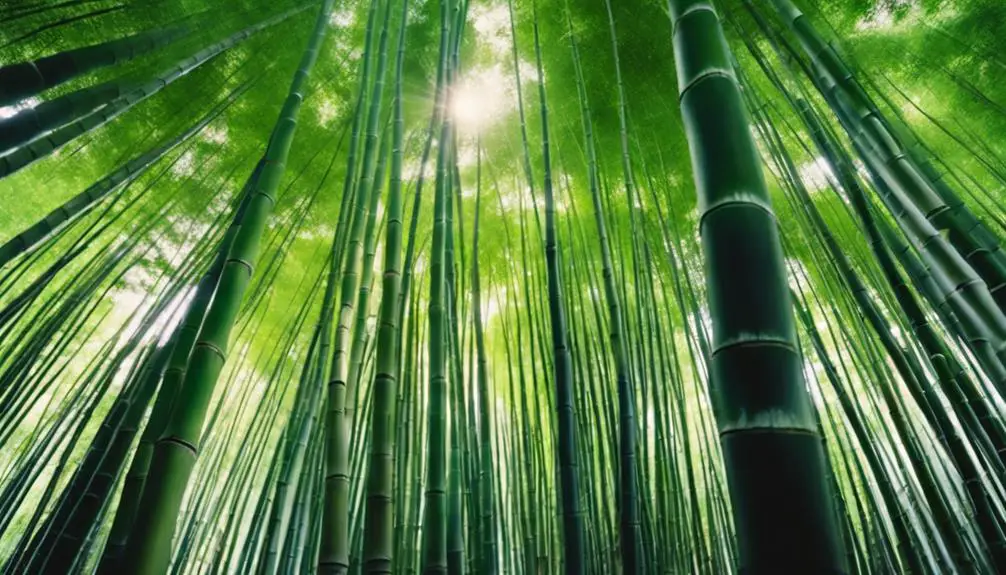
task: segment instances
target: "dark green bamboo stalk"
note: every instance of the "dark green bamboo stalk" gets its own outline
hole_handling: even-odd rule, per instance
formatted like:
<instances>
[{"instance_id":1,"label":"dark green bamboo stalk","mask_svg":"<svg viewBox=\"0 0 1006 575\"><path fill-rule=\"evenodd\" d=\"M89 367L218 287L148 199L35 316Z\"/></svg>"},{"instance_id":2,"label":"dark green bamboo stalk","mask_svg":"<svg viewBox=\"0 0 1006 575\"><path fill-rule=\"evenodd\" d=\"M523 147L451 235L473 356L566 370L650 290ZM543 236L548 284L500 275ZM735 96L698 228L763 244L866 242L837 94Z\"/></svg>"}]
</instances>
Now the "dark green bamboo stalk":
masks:
<instances>
[{"instance_id":1,"label":"dark green bamboo stalk","mask_svg":"<svg viewBox=\"0 0 1006 575\"><path fill-rule=\"evenodd\" d=\"M807 17L788 0L772 0L787 25L796 35L819 75L818 87L845 123L850 136L857 141L865 160L875 162L873 168L884 177L893 190L915 206L934 228L948 230L948 240L984 282L1002 312L1006 303L1006 262L996 238L985 229L942 180L933 178L935 170L927 169L918 163L918 156L907 149L897 131L881 114L849 68L830 45L826 44L810 23Z\"/></svg>"},{"instance_id":2,"label":"dark green bamboo stalk","mask_svg":"<svg viewBox=\"0 0 1006 575\"><path fill-rule=\"evenodd\" d=\"M453 121L450 114L444 114L438 142L430 265L430 283L427 315L429 328L428 357L429 364L426 451L427 478L425 484L420 569L424 575L448 573L447 479L447 422L448 338L446 269L447 221L447 208L453 177L452 161ZM455 2L451 0L440 0L441 34L452 38L449 9ZM449 111L452 102L453 66L448 66L445 75L444 109ZM441 46L449 50L451 44L442 42Z\"/></svg>"},{"instance_id":3,"label":"dark green bamboo stalk","mask_svg":"<svg viewBox=\"0 0 1006 575\"><path fill-rule=\"evenodd\" d=\"M0 67L0 106L9 105L102 67L110 66L127 61L170 44L188 35L192 28L189 24L148 31L102 43L66 51L30 61L8 64Z\"/></svg>"},{"instance_id":4,"label":"dark green bamboo stalk","mask_svg":"<svg viewBox=\"0 0 1006 575\"><path fill-rule=\"evenodd\" d=\"M575 413L573 402L573 381L565 307L562 298L563 289L556 223L556 211L551 166L548 114L536 4L532 2L535 55L538 74L538 93L541 112L542 150L544 171L543 182L545 209L545 239L544 248L547 276L548 307L553 351L554 383L557 400L558 424L558 460L560 479L560 494L563 523L562 535L564 572L570 575L584 573L583 529L580 505Z\"/></svg>"},{"instance_id":5,"label":"dark green bamboo stalk","mask_svg":"<svg viewBox=\"0 0 1006 575\"><path fill-rule=\"evenodd\" d=\"M711 380L739 547L739 569L747 573L809 572L845 573L847 568L835 522L836 517L825 476L825 462L810 401L804 390L777 229L727 47L715 10L706 0L669 0L681 109L689 144L700 207L700 226L706 263L709 304L714 327L711 354Z\"/></svg>"},{"instance_id":6,"label":"dark green bamboo stalk","mask_svg":"<svg viewBox=\"0 0 1006 575\"><path fill-rule=\"evenodd\" d=\"M597 162L593 139L593 131L585 89L581 88L584 130L589 166L589 183L601 250L605 297L608 303L609 325L612 352L615 362L619 420L619 538L623 573L634 573L642 569L642 556L636 473L637 464L636 441L635 388L622 334L623 316L612 269L612 263L600 200L597 179ZM629 157L626 106L614 22L610 0L605 0L614 57L619 100L619 114L624 176L630 215L635 214L634 179ZM579 59L574 44L574 60ZM638 273L633 285L639 285ZM582 85L582 70L578 71ZM633 254L633 268L637 267ZM635 224L633 216L630 221Z\"/></svg>"},{"instance_id":7,"label":"dark green bamboo stalk","mask_svg":"<svg viewBox=\"0 0 1006 575\"><path fill-rule=\"evenodd\" d=\"M168 355L166 348L157 352L158 356L142 374L144 378L143 385L134 392L135 396L129 398L121 421L89 486L67 519L67 524L61 533L56 533L56 539L41 565L40 572L57 574L69 572L77 561L86 541L87 532L92 529L114 486L120 467L124 462L138 426L166 366ZM33 571L40 566L28 568Z\"/></svg>"},{"instance_id":8,"label":"dark green bamboo stalk","mask_svg":"<svg viewBox=\"0 0 1006 575\"><path fill-rule=\"evenodd\" d=\"M864 317L873 329L900 376L924 414L925 418L942 437L944 443L957 436L949 421L941 403L928 393L930 383L922 372L912 366L907 354L893 338L890 326L870 297L862 280L855 272L806 191L792 162L773 127L769 123L767 140L780 162L797 200L806 212L813 230L825 244L830 259L841 275ZM943 530L945 541L958 561L969 562L951 513L941 500L933 498L930 493L929 506L941 525L949 525L949 529ZM893 398L888 387L884 386L882 390L891 413L902 437L912 437L906 428L902 427L907 420L904 406ZM967 455L952 449L950 453L959 469L972 471L964 476L965 481L974 485L977 480ZM916 453L913 443L908 442L909 453ZM927 466L923 465L918 467L922 474L926 474ZM985 496L981 495L977 502L985 503ZM951 446L958 444L952 441Z\"/></svg>"},{"instance_id":9,"label":"dark green bamboo stalk","mask_svg":"<svg viewBox=\"0 0 1006 575\"><path fill-rule=\"evenodd\" d=\"M120 80L115 80L81 89L23 110L8 118L0 119L0 152L4 152L13 147L30 141L48 131L56 129L72 120L85 115L120 96L131 87Z\"/></svg>"}]
</instances>

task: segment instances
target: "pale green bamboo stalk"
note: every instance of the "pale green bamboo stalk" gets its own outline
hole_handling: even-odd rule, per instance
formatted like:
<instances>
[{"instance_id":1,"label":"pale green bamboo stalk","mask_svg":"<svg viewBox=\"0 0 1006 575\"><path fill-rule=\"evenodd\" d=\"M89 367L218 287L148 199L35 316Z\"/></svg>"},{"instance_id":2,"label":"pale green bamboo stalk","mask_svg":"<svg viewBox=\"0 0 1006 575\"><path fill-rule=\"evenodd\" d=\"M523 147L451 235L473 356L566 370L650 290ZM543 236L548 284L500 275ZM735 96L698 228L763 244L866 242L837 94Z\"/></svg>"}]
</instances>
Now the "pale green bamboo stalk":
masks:
<instances>
[{"instance_id":1,"label":"pale green bamboo stalk","mask_svg":"<svg viewBox=\"0 0 1006 575\"><path fill-rule=\"evenodd\" d=\"M361 177L355 191L355 210L349 234L341 290L341 298L328 386L326 425L326 474L321 546L318 567L320 573L347 573L350 567L349 500L350 447L349 442L351 431L346 420L346 407L351 328L356 313L366 314L366 310L355 310L356 297L359 288L361 256L363 251L365 225L368 219L369 195L373 190L378 149L378 132L387 56L388 16L391 10L387 2L373 0L367 34L372 34L372 25L383 13L374 86L366 116L365 141ZM369 63L369 53L364 55Z\"/></svg>"},{"instance_id":2,"label":"pale green bamboo stalk","mask_svg":"<svg viewBox=\"0 0 1006 575\"><path fill-rule=\"evenodd\" d=\"M124 564L139 572L163 573L168 566L177 515L198 453L199 437L213 389L224 363L230 332L240 307L242 296L248 284L268 217L272 210L296 126L296 118L302 103L307 80L315 62L327 29L332 0L325 0L306 49L294 77L265 155L262 170L253 190L242 224L221 275L214 299L208 310L180 389L181 402L176 403L165 429L155 448L150 475L141 504L146 514L139 516L127 545Z\"/></svg>"}]
</instances>

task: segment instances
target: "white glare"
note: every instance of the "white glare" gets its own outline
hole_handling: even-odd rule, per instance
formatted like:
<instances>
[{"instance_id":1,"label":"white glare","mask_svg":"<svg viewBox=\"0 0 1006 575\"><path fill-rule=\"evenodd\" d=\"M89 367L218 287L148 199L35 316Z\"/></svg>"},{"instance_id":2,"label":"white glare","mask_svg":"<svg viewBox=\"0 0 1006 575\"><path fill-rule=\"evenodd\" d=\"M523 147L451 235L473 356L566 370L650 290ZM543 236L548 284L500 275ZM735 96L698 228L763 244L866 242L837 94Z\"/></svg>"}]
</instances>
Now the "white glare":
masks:
<instances>
[{"instance_id":1,"label":"white glare","mask_svg":"<svg viewBox=\"0 0 1006 575\"><path fill-rule=\"evenodd\" d=\"M459 127L466 131L477 131L500 119L514 107L510 83L500 64L487 68L472 70L461 79L452 95L452 112Z\"/></svg>"},{"instance_id":2,"label":"white glare","mask_svg":"<svg viewBox=\"0 0 1006 575\"><path fill-rule=\"evenodd\" d=\"M12 117L21 111L28 108L32 108L42 102L39 98L29 98L14 105L4 106L0 106L0 119L4 119Z\"/></svg>"},{"instance_id":3,"label":"white glare","mask_svg":"<svg viewBox=\"0 0 1006 575\"><path fill-rule=\"evenodd\" d=\"M814 192L826 189L829 185L829 181L834 181L835 176L825 158L819 156L810 161L798 167L798 172L802 180L809 191Z\"/></svg>"}]
</instances>

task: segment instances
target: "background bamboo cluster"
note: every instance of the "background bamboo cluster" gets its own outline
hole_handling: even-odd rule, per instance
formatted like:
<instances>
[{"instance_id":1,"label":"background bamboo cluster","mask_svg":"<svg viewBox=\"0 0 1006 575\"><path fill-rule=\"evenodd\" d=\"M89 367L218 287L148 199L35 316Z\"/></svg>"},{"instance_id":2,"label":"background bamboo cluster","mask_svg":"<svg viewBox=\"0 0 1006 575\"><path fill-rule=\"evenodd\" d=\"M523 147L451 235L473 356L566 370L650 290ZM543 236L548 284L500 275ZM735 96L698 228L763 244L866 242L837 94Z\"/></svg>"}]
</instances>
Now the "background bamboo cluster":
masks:
<instances>
[{"instance_id":1,"label":"background bamboo cluster","mask_svg":"<svg viewBox=\"0 0 1006 575\"><path fill-rule=\"evenodd\" d=\"M818 2L795 0L376 0L355 1L9 0L0 7L0 553L3 573L918 573L1006 573L1006 211L1006 72L1005 5L995 0Z\"/></svg>"}]
</instances>

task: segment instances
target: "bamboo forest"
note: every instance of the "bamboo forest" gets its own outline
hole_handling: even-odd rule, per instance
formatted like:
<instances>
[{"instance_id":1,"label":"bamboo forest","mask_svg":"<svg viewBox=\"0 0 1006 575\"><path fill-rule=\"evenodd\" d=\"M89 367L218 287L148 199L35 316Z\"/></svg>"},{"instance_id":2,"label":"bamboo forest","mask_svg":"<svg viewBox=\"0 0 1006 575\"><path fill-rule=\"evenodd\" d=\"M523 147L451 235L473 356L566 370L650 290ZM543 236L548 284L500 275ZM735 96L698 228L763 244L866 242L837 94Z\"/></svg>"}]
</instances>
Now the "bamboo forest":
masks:
<instances>
[{"instance_id":1,"label":"bamboo forest","mask_svg":"<svg viewBox=\"0 0 1006 575\"><path fill-rule=\"evenodd\" d=\"M767 575L1006 574L1006 2L999 0L0 0L0 575L73 574L542 574Z\"/></svg>"}]
</instances>

